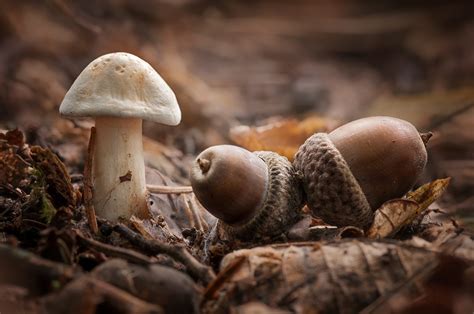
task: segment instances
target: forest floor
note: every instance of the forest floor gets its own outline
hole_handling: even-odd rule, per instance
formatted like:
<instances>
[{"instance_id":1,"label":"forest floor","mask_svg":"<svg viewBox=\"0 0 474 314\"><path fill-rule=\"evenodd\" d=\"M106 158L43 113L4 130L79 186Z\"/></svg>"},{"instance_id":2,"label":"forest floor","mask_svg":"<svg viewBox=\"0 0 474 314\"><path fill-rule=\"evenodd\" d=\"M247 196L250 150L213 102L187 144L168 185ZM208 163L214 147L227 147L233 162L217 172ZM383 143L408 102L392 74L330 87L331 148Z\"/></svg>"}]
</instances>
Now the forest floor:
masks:
<instances>
[{"instance_id":1,"label":"forest floor","mask_svg":"<svg viewBox=\"0 0 474 314\"><path fill-rule=\"evenodd\" d=\"M469 2L427 3L300 1L296 3L281 1L136 1L110 0L91 5L89 1L0 1L0 312L9 313L114 311L126 313L161 312L343 312L425 312L470 313L474 308L474 243L474 40L473 4ZM191 161L204 149L215 144L236 144L251 150L272 150L292 159L299 146L314 132L327 132L351 120L365 116L386 115L408 120L422 132L434 132L428 146L428 164L410 199L420 204L415 215L383 235L323 227L322 222L312 217L298 225L304 232L292 237L287 229L281 237L255 243L214 244L209 248L207 240L216 220L205 211L192 194L151 194L153 219L112 222L97 217L98 230L92 224L83 180L87 180L88 145L93 120L65 120L57 110L67 90L84 67L98 56L115 51L131 52L150 63L170 85L179 100L183 119L177 128L144 123L144 145L148 184L188 186ZM125 269L134 276L118 275Z\"/></svg>"}]
</instances>

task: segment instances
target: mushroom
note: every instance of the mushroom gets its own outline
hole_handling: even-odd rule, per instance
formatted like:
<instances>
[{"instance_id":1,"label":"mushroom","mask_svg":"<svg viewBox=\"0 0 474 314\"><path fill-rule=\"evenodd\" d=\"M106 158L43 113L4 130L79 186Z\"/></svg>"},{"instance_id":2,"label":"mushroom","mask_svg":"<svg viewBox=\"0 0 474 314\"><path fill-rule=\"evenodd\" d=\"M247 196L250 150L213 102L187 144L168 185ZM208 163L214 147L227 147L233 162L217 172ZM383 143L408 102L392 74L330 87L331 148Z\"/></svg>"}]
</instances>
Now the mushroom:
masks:
<instances>
[{"instance_id":1,"label":"mushroom","mask_svg":"<svg viewBox=\"0 0 474 314\"><path fill-rule=\"evenodd\" d=\"M62 115L68 117L94 117L96 130L96 146L93 158L93 178L94 190L93 201L97 214L102 217L114 221L121 217L128 218L134 215L144 218L149 216L142 142L142 119L168 125L178 125L181 118L181 112L174 93L157 72L145 61L131 54L118 52L101 56L90 63L77 78L63 99L59 110Z\"/></svg>"}]
</instances>

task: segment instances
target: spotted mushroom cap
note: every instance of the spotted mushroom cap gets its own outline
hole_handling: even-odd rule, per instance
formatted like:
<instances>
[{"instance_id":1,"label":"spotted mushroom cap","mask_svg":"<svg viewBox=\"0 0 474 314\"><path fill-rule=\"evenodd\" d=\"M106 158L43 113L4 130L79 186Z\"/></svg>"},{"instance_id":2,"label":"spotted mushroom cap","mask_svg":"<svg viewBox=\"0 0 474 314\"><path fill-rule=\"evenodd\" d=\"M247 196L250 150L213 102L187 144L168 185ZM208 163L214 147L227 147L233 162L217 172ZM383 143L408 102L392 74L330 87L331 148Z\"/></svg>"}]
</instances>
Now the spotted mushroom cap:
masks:
<instances>
[{"instance_id":1,"label":"spotted mushroom cap","mask_svg":"<svg viewBox=\"0 0 474 314\"><path fill-rule=\"evenodd\" d=\"M91 62L80 74L64 97L59 110L62 116L75 117L104 116L130 118L139 118L167 125L178 125L181 119L181 112L175 95L171 89L156 71L145 61L129 53L118 52L104 55Z\"/></svg>"}]
</instances>

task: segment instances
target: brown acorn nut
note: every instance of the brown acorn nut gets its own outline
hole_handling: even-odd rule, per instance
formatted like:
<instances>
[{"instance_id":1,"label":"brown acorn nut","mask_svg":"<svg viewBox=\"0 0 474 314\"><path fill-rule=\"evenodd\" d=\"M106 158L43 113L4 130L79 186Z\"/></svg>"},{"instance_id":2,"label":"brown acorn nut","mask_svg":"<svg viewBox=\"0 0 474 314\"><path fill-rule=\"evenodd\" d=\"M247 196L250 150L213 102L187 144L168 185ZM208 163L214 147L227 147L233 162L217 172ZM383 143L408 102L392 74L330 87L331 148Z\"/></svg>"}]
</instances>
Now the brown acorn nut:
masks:
<instances>
[{"instance_id":1,"label":"brown acorn nut","mask_svg":"<svg viewBox=\"0 0 474 314\"><path fill-rule=\"evenodd\" d=\"M196 197L207 210L220 220L219 224L227 233L242 239L280 234L285 227L297 221L301 214L300 210L303 202L302 191L296 180L293 166L286 158L272 152L256 152L252 153L242 148L231 145L217 145L204 150L195 160L191 169L191 184Z\"/></svg>"},{"instance_id":2,"label":"brown acorn nut","mask_svg":"<svg viewBox=\"0 0 474 314\"><path fill-rule=\"evenodd\" d=\"M317 133L310 137L299 149L295 156L294 167L301 173L308 206L314 214L322 218L327 222L338 226L349 225L365 228L372 222L374 211L385 201L402 196L412 188L424 169L427 159L427 153L423 140L414 126L408 122L400 119L389 117L368 117L351 122L340 127L328 134L324 133Z\"/></svg>"}]
</instances>

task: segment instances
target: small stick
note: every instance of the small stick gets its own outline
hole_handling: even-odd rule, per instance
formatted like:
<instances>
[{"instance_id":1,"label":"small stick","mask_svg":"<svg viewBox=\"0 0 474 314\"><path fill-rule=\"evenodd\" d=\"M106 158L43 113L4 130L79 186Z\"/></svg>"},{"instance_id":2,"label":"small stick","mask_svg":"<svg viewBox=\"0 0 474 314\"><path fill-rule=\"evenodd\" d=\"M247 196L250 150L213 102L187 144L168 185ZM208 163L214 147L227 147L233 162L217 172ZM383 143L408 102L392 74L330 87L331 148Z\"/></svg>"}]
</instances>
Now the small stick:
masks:
<instances>
[{"instance_id":1,"label":"small stick","mask_svg":"<svg viewBox=\"0 0 474 314\"><path fill-rule=\"evenodd\" d=\"M89 225L92 232L95 236L99 232L94 206L92 201L93 195L92 170L93 155L95 151L95 139L96 131L95 127L91 127L91 132L88 147L88 154L85 162L83 179L84 191L83 200L84 204Z\"/></svg>"},{"instance_id":2,"label":"small stick","mask_svg":"<svg viewBox=\"0 0 474 314\"><path fill-rule=\"evenodd\" d=\"M80 231L76 231L76 235L80 243L86 246L94 249L107 255L114 257L122 258L130 262L137 264L144 265L148 265L153 263L151 259L147 256L132 250L116 246L114 246L94 240L90 238L85 237Z\"/></svg>"},{"instance_id":3,"label":"small stick","mask_svg":"<svg viewBox=\"0 0 474 314\"><path fill-rule=\"evenodd\" d=\"M176 260L185 266L192 277L201 280L206 285L210 283L215 277L215 275L211 268L200 263L194 256L190 254L184 246L175 245L171 245L152 240L147 240L142 236L122 224L115 224L113 230L121 235L125 238L132 244L136 246L141 250L149 254L165 254Z\"/></svg>"},{"instance_id":4,"label":"small stick","mask_svg":"<svg viewBox=\"0 0 474 314\"><path fill-rule=\"evenodd\" d=\"M162 194L175 194L192 193L193 191L192 187L190 186L176 186L156 185L151 185L147 184L147 188L149 192L153 193Z\"/></svg>"}]
</instances>

